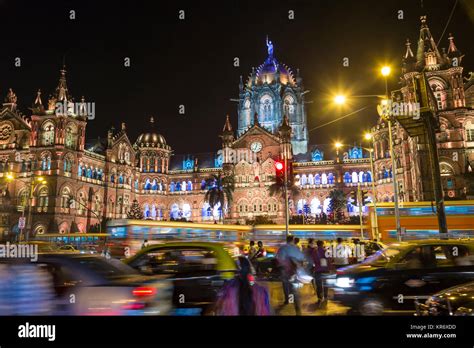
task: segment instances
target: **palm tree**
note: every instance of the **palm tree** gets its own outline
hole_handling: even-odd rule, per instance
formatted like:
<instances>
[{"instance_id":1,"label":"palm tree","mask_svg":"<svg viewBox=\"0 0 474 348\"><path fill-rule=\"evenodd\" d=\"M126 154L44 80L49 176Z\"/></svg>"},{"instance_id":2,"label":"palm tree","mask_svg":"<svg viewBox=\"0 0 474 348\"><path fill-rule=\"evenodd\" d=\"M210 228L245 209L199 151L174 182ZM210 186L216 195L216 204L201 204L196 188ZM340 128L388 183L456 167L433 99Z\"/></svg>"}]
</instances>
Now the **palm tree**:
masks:
<instances>
[{"instance_id":1,"label":"palm tree","mask_svg":"<svg viewBox=\"0 0 474 348\"><path fill-rule=\"evenodd\" d=\"M283 182L279 182L277 181L268 187L270 197L271 196L281 196L284 200L284 184ZM288 182L288 186L287 187L288 191L292 197L296 197L300 195L300 190L298 186L294 183L294 181L292 177L287 178Z\"/></svg>"},{"instance_id":2,"label":"palm tree","mask_svg":"<svg viewBox=\"0 0 474 348\"><path fill-rule=\"evenodd\" d=\"M329 210L333 213L334 217L334 221L335 220L343 214L343 210L346 206L347 202L347 200L346 196L342 190L338 189L333 189L329 194L330 201L329 206Z\"/></svg>"},{"instance_id":3,"label":"palm tree","mask_svg":"<svg viewBox=\"0 0 474 348\"><path fill-rule=\"evenodd\" d=\"M220 172L218 175L214 174L206 181L208 189L205 195L205 199L213 209L216 205L220 204L221 211L220 212L220 220L223 221L223 211L226 201L229 210L233 199L233 193L235 189L235 185L234 176L232 175L223 176Z\"/></svg>"}]
</instances>

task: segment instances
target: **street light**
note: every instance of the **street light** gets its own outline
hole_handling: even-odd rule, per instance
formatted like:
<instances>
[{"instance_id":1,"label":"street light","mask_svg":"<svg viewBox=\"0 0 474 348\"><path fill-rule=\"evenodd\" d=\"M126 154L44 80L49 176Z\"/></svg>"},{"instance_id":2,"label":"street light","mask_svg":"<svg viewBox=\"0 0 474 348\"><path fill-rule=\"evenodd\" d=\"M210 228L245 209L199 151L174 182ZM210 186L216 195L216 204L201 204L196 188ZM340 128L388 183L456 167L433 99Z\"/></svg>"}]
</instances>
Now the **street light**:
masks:
<instances>
[{"instance_id":1,"label":"street light","mask_svg":"<svg viewBox=\"0 0 474 348\"><path fill-rule=\"evenodd\" d=\"M399 206L398 187L398 183L396 177L396 170L397 172L395 157L395 153L393 148L393 144L392 125L388 91L388 77L391 72L391 68L388 66L383 66L381 69L381 73L384 78L385 84L385 98L381 101L383 113L378 109L380 116L387 121L388 125L389 133L389 143L390 153L392 165L392 175L394 195L394 211L395 215L397 236L399 241L401 240L401 230L400 219Z\"/></svg>"},{"instance_id":2,"label":"street light","mask_svg":"<svg viewBox=\"0 0 474 348\"><path fill-rule=\"evenodd\" d=\"M338 95L334 97L334 102L339 105L341 105L345 104L346 101L346 97L343 95Z\"/></svg>"},{"instance_id":3,"label":"street light","mask_svg":"<svg viewBox=\"0 0 474 348\"><path fill-rule=\"evenodd\" d=\"M364 136L365 140L370 141L372 141L372 146L369 150L369 154L371 169L372 177L371 179L373 196L374 212L375 215L373 235L377 236L378 241L379 240L381 239L379 233L378 225L377 204L377 194L375 186L375 180L374 182L375 176L374 161L373 157L374 147L373 137L371 133L367 132Z\"/></svg>"},{"instance_id":4,"label":"street light","mask_svg":"<svg viewBox=\"0 0 474 348\"><path fill-rule=\"evenodd\" d=\"M381 69L381 74L384 76L389 76L391 72L391 67L389 66L383 66Z\"/></svg>"}]
</instances>

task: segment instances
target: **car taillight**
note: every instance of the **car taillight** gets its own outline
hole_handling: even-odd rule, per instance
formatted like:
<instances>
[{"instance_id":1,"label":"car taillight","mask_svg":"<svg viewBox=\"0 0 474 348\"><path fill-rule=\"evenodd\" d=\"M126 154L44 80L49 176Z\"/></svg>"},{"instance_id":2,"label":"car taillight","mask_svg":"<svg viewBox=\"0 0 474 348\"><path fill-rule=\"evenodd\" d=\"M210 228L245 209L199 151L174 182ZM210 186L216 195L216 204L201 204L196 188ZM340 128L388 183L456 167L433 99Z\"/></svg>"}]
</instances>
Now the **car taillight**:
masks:
<instances>
[{"instance_id":1,"label":"car taillight","mask_svg":"<svg viewBox=\"0 0 474 348\"><path fill-rule=\"evenodd\" d=\"M156 288L152 287L138 287L134 289L133 289L132 293L133 295L138 297L151 296L156 294Z\"/></svg>"},{"instance_id":2,"label":"car taillight","mask_svg":"<svg viewBox=\"0 0 474 348\"><path fill-rule=\"evenodd\" d=\"M339 270L337 270L336 273L337 275L341 275L345 274L343 271Z\"/></svg>"}]
</instances>

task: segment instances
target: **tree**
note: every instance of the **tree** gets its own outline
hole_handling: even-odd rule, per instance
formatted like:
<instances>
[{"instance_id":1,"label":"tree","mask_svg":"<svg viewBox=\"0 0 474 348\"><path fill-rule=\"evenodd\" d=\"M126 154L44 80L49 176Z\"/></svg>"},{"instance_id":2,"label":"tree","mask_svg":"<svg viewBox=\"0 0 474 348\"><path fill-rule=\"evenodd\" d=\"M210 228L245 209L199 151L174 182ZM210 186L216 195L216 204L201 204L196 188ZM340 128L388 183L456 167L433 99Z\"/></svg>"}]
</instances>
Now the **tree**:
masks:
<instances>
[{"instance_id":1,"label":"tree","mask_svg":"<svg viewBox=\"0 0 474 348\"><path fill-rule=\"evenodd\" d=\"M223 211L226 201L229 211L233 200L233 193L235 189L235 185L234 176L232 175L222 176L221 172L218 175L214 174L206 181L208 189L205 195L205 199L209 204L211 209L220 204L220 220L224 221L223 220Z\"/></svg>"},{"instance_id":2,"label":"tree","mask_svg":"<svg viewBox=\"0 0 474 348\"><path fill-rule=\"evenodd\" d=\"M133 200L130 211L127 213L127 217L130 219L135 219L140 220L144 218L143 213L141 209L137 200Z\"/></svg>"},{"instance_id":3,"label":"tree","mask_svg":"<svg viewBox=\"0 0 474 348\"><path fill-rule=\"evenodd\" d=\"M346 196L342 190L338 189L333 189L329 194L330 201L329 204L329 209L332 213L334 221L337 221L342 219L344 215L343 211L346 207L347 201Z\"/></svg>"},{"instance_id":4,"label":"tree","mask_svg":"<svg viewBox=\"0 0 474 348\"><path fill-rule=\"evenodd\" d=\"M274 183L268 187L270 197L271 196L282 196L280 197L284 199L284 183L276 182ZM293 177L288 177L287 179L288 183L287 190L288 188L288 193L294 198L300 195L300 190L298 186L294 183L294 181Z\"/></svg>"}]
</instances>

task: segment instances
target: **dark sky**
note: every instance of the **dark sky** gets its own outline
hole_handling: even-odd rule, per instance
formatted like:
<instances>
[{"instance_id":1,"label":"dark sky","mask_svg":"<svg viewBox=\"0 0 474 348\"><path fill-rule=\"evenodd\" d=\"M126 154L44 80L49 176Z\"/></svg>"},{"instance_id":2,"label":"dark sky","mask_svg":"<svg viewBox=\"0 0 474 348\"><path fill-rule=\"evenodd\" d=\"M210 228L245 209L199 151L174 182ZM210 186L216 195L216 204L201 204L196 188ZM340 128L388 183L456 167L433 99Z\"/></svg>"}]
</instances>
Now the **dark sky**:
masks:
<instances>
[{"instance_id":1,"label":"dark sky","mask_svg":"<svg viewBox=\"0 0 474 348\"><path fill-rule=\"evenodd\" d=\"M266 57L265 37L267 33L274 44L276 58L294 69L299 67L307 93L309 129L367 104L369 100L359 101L343 111L328 106L330 94L342 89L354 94L380 94L384 92L383 82L377 75L377 68L384 63L391 63L398 74L406 37L416 44L420 25L419 16L426 14L433 37L438 41L456 0L322 0L254 1L228 0L182 1L46 1L0 0L1 21L0 96L4 97L11 86L18 96L21 110L28 115L38 87L42 89L44 103L57 84L62 60L66 57L68 87L77 101L82 95L96 103L96 119L88 123L88 138L104 136L110 126L120 127L120 122L126 122L132 142L149 127L148 118L153 114L159 131L178 154L214 151L220 147L220 135L226 114L230 114L233 125L237 127L237 106L228 99L238 97L239 75L248 76L252 66L259 66ZM474 70L474 54L472 47L474 28L474 0L460 0L439 47L447 47L448 33L453 32L458 49L466 54L463 63L466 72ZM373 111L359 114L310 133L310 143L328 143L336 139L348 142L358 141L360 134L377 119L374 105ZM14 67L14 57L22 57L22 67ZM131 68L123 67L124 57L131 57ZM342 67L343 56L350 58L350 67ZM185 9L186 20L178 20L178 12ZM76 20L69 20L69 10L76 10ZM288 10L295 10L295 20L288 20ZM233 57L239 57L241 66L233 67ZM389 86L397 88L397 77L393 76ZM178 114L179 104L185 105L185 115ZM404 20L397 19L397 10L403 10Z\"/></svg>"}]
</instances>

